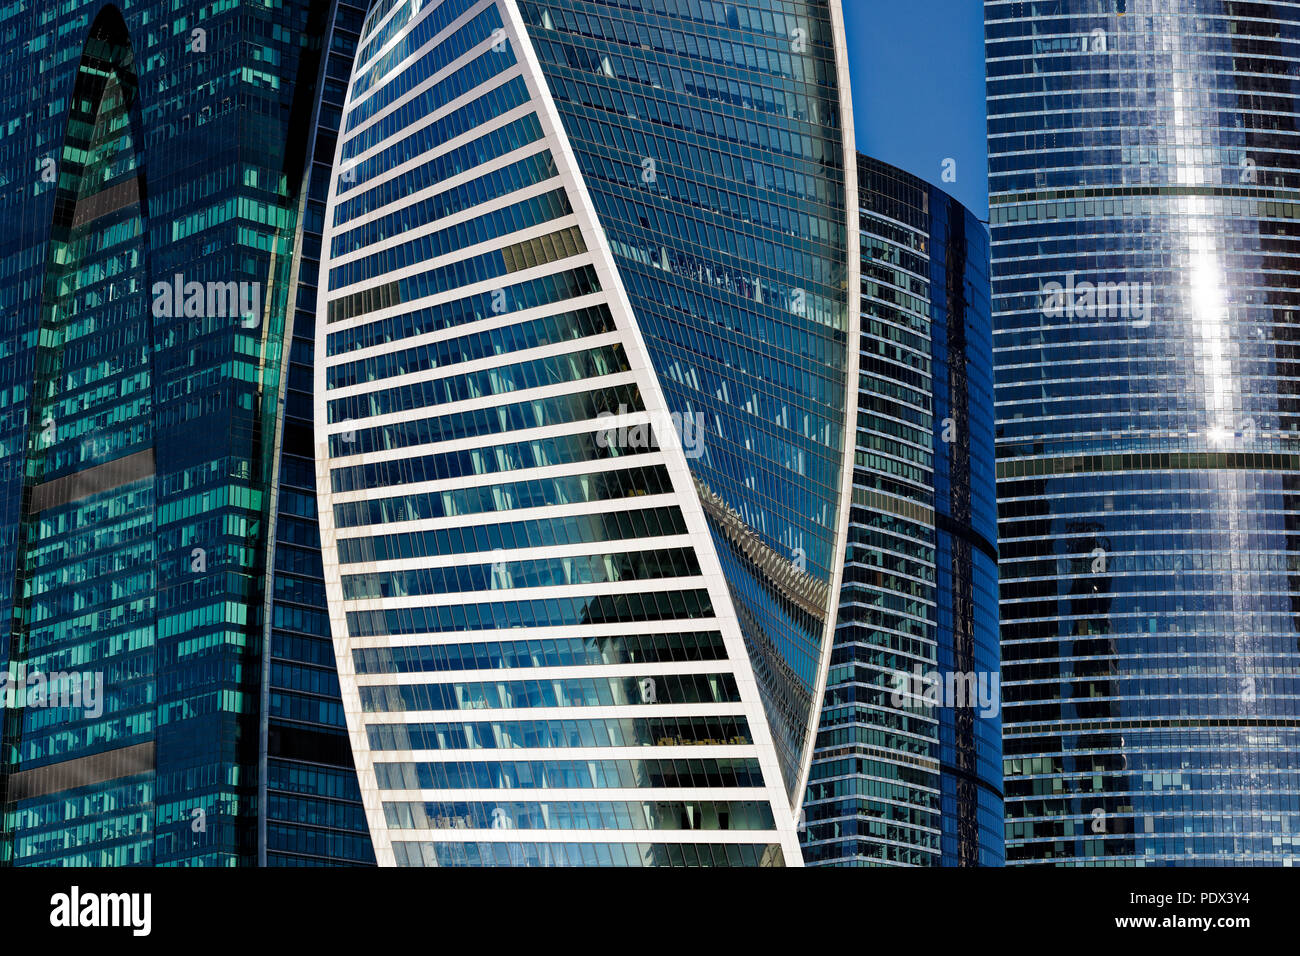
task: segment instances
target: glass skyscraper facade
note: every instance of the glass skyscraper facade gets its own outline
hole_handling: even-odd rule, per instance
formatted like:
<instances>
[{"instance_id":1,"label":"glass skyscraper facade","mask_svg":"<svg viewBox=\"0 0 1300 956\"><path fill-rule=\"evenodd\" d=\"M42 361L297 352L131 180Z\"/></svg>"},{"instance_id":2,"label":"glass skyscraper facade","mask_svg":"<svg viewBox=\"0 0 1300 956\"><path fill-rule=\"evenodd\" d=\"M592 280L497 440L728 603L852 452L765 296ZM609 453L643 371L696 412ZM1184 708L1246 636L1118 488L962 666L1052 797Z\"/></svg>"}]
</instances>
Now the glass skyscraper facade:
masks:
<instances>
[{"instance_id":1,"label":"glass skyscraper facade","mask_svg":"<svg viewBox=\"0 0 1300 956\"><path fill-rule=\"evenodd\" d=\"M1300 4L1211 0L990 0L985 3L993 255L1007 855L1008 864L1111 865L1290 865L1300 841L1298 548L1295 516L1300 482L1300 403L1296 398L1300 171L1297 167Z\"/></svg>"},{"instance_id":2,"label":"glass skyscraper facade","mask_svg":"<svg viewBox=\"0 0 1300 956\"><path fill-rule=\"evenodd\" d=\"M221 5L125 1L11 5L0 11L0 56L6 75L0 161L0 448L0 613L7 625L0 652L5 682L0 767L0 865L241 865L371 860L332 670L316 539L311 518L310 364L314 271L297 253L319 231L336 124L360 10L330 3L274 2ZM310 148L326 150L314 205L302 195ZM297 422L281 457L283 403ZM334 81L318 96L324 52ZM285 363L293 321L293 361Z\"/></svg>"},{"instance_id":3,"label":"glass skyscraper facade","mask_svg":"<svg viewBox=\"0 0 1300 956\"><path fill-rule=\"evenodd\" d=\"M861 328L852 505L836 634L804 811L803 841L806 864L837 866L997 866L1002 864L1001 733L998 706L997 552L993 451L992 337L989 294L989 241L984 223L940 189L879 161L858 156ZM973 687L964 699L925 693L933 687Z\"/></svg>"},{"instance_id":4,"label":"glass skyscraper facade","mask_svg":"<svg viewBox=\"0 0 1300 956\"><path fill-rule=\"evenodd\" d=\"M315 90L308 155L307 184L300 199L299 235L295 245L296 283L290 292L292 307L281 419L281 441L272 539L270 613L267 619L268 653L263 659L263 731L261 768L259 864L268 866L367 865L374 862L339 694L326 603L317 524L313 431L313 360L321 233L344 97L365 13L365 0L334 0L322 47L322 70Z\"/></svg>"},{"instance_id":5,"label":"glass skyscraper facade","mask_svg":"<svg viewBox=\"0 0 1300 956\"><path fill-rule=\"evenodd\" d=\"M401 865L781 865L801 860L791 809L801 800L841 565L847 486L844 439L856 366L849 204L856 181L838 3L389 0L371 6L351 78L325 227L316 341L317 467L324 568L344 704L378 862Z\"/></svg>"}]
</instances>

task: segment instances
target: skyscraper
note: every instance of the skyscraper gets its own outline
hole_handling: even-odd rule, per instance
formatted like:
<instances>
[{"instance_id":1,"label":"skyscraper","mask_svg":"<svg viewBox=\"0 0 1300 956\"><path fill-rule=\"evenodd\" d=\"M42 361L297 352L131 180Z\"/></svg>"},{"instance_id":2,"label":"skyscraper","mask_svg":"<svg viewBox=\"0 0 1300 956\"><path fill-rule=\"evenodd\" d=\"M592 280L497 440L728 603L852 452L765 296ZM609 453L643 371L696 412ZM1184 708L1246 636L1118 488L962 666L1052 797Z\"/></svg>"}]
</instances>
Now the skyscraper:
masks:
<instances>
[{"instance_id":1,"label":"skyscraper","mask_svg":"<svg viewBox=\"0 0 1300 956\"><path fill-rule=\"evenodd\" d=\"M978 218L938 188L882 162L858 155L862 298L858 410L851 513L837 628L805 807L805 860L811 865L1002 865L1002 823L998 659L996 519L993 465L993 403L987 231Z\"/></svg>"},{"instance_id":2,"label":"skyscraper","mask_svg":"<svg viewBox=\"0 0 1300 956\"><path fill-rule=\"evenodd\" d=\"M1288 865L1300 839L1298 591L1295 518L1300 482L1300 406L1295 395L1299 181L1296 156L1300 4L1179 0L1061 0L1047 4L990 0L985 3L993 255L1007 847L1007 863L1083 865Z\"/></svg>"},{"instance_id":3,"label":"skyscraper","mask_svg":"<svg viewBox=\"0 0 1300 956\"><path fill-rule=\"evenodd\" d=\"M327 181L313 207L303 194L308 142L330 149L330 86L318 97L323 50L332 50L329 69L345 75L361 11L340 5L300 2L221 5L125 1L11 5L0 11L0 57L6 65L0 169L0 406L0 614L5 618L0 863L16 865L227 865L372 860L342 724L320 585L311 583L315 530L294 516L311 518L310 437L298 426L281 459L281 399L294 417L309 421L310 396L301 398L314 289L294 319L294 292L312 285L312 264L297 255L318 227ZM285 346L294 321L302 339L289 366ZM312 138L318 102L325 132Z\"/></svg>"},{"instance_id":4,"label":"skyscraper","mask_svg":"<svg viewBox=\"0 0 1300 956\"><path fill-rule=\"evenodd\" d=\"M339 117L365 13L365 1L333 0L324 36L320 79L314 88L306 186L303 191L295 249L296 282L291 291L292 307L283 388L278 469L275 475L274 524L267 530L274 547L268 565L270 592L260 710L264 714L259 771L259 866L370 864L374 862L339 695L326 603L316 514L313 427L313 359L320 238L333 163Z\"/></svg>"},{"instance_id":5,"label":"skyscraper","mask_svg":"<svg viewBox=\"0 0 1300 956\"><path fill-rule=\"evenodd\" d=\"M370 9L350 84L325 229L316 359L318 495L326 579L343 696L378 862L402 865L774 865L800 862L791 809L801 800L826 660L846 522L844 444L857 353L848 236L855 172L838 2L386 1Z\"/></svg>"}]
</instances>

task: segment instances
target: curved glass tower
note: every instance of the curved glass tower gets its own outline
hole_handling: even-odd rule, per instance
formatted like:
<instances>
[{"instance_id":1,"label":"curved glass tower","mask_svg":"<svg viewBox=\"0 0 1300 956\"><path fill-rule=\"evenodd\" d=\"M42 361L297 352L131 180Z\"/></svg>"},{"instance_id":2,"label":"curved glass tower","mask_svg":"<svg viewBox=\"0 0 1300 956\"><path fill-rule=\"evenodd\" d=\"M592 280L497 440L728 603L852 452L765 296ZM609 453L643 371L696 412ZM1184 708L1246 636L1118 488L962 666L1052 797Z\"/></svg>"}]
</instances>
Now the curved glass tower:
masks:
<instances>
[{"instance_id":1,"label":"curved glass tower","mask_svg":"<svg viewBox=\"0 0 1300 956\"><path fill-rule=\"evenodd\" d=\"M880 161L858 156L861 263L861 323L857 428L850 523L836 634L805 806L804 855L808 865L996 866L1002 863L1001 739L998 700L997 557L993 452L993 403L988 231L975 216L941 190ZM946 697L948 687L963 689L961 699Z\"/></svg>"},{"instance_id":2,"label":"curved glass tower","mask_svg":"<svg viewBox=\"0 0 1300 956\"><path fill-rule=\"evenodd\" d=\"M1051 3L989 1L986 20L993 255L1008 864L1285 866L1293 861L1300 838L1300 682L1297 493L1300 489L1300 407L1295 388L1298 287L1300 4L1177 0L1061 0Z\"/></svg>"},{"instance_id":3,"label":"curved glass tower","mask_svg":"<svg viewBox=\"0 0 1300 956\"><path fill-rule=\"evenodd\" d=\"M792 815L805 777L843 540L844 440L855 360L847 238L855 175L837 3L394 1L371 7L348 92L325 231L316 357L317 469L326 580L345 705L378 862L403 865L768 865L800 862Z\"/></svg>"}]
</instances>

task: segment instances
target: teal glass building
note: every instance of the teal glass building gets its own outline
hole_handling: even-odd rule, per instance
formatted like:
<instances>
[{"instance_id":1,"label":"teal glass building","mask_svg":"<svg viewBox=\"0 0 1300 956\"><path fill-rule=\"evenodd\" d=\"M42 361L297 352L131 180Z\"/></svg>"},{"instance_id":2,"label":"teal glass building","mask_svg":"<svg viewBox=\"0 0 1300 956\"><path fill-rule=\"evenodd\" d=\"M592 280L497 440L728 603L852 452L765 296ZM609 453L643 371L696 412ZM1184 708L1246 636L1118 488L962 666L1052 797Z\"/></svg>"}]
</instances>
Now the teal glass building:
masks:
<instances>
[{"instance_id":1,"label":"teal glass building","mask_svg":"<svg viewBox=\"0 0 1300 956\"><path fill-rule=\"evenodd\" d=\"M996 514L993 457L992 333L989 294L989 241L985 224L944 191L890 165L858 155L861 323L853 492L837 627L805 803L802 833L806 864L821 866L1001 866L1003 861L1001 747L997 606ZM963 690L963 698L927 695L925 681Z\"/></svg>"},{"instance_id":2,"label":"teal glass building","mask_svg":"<svg viewBox=\"0 0 1300 956\"><path fill-rule=\"evenodd\" d=\"M1296 399L1297 218L1299 214L1300 4L1209 1L1061 0L1049 3L985 2L993 255L1007 858L1009 865L1130 866L1292 866L1300 833L1300 665L1295 512L1300 475L1300 405Z\"/></svg>"},{"instance_id":3,"label":"teal glass building","mask_svg":"<svg viewBox=\"0 0 1300 956\"><path fill-rule=\"evenodd\" d=\"M325 225L316 341L317 469L324 568L342 695L377 859L383 865L792 865L801 862L793 812L801 802L829 646L846 516L845 428L852 417L857 259L848 257L854 167L842 30L836 2L396 0L371 7L350 82Z\"/></svg>"},{"instance_id":4,"label":"teal glass building","mask_svg":"<svg viewBox=\"0 0 1300 956\"><path fill-rule=\"evenodd\" d=\"M0 54L6 74L0 159L0 437L0 615L6 623L0 653L5 685L0 760L0 865L229 865L373 862L333 674L312 501L309 376L316 251L339 107L362 12L349 4L286 2L221 5L96 1L10 5L0 12Z\"/></svg>"}]
</instances>

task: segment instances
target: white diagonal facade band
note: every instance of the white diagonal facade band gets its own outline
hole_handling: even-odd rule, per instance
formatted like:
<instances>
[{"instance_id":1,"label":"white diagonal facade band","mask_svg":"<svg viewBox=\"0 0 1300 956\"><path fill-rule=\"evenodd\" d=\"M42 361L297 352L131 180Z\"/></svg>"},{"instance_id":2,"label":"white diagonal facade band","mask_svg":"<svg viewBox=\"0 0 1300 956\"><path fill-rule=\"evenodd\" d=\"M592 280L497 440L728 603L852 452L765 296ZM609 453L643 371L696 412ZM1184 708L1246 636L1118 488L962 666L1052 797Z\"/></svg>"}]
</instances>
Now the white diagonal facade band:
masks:
<instances>
[{"instance_id":1,"label":"white diagonal facade band","mask_svg":"<svg viewBox=\"0 0 1300 956\"><path fill-rule=\"evenodd\" d=\"M349 87L324 229L316 351L316 461L325 578L342 695L368 821L380 865L797 865L801 862L791 806L741 630L679 430L691 427L672 417L610 249L514 0L384 0L370 10Z\"/></svg>"}]
</instances>

